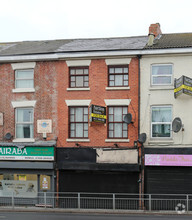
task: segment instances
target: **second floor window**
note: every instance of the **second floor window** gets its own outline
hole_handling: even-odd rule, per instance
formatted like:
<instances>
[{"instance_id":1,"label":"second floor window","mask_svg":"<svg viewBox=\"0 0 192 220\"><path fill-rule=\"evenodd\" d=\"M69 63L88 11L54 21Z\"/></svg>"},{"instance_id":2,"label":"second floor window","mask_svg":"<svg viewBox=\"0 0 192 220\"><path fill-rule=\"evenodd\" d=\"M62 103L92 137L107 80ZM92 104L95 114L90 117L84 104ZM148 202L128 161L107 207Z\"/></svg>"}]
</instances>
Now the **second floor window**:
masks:
<instances>
[{"instance_id":1,"label":"second floor window","mask_svg":"<svg viewBox=\"0 0 192 220\"><path fill-rule=\"evenodd\" d=\"M162 64L160 65L152 65L152 69L151 82L152 85L172 85L172 76L173 78L172 69L172 65L170 64Z\"/></svg>"},{"instance_id":2,"label":"second floor window","mask_svg":"<svg viewBox=\"0 0 192 220\"><path fill-rule=\"evenodd\" d=\"M69 122L70 120L69 127L70 125L69 132L69 137L72 138L88 138L88 107L70 107L69 110L69 116L70 114Z\"/></svg>"},{"instance_id":3,"label":"second floor window","mask_svg":"<svg viewBox=\"0 0 192 220\"><path fill-rule=\"evenodd\" d=\"M154 138L166 138L171 137L171 133L172 115L172 107L170 106L153 106L151 109L152 118L151 119L151 137Z\"/></svg>"},{"instance_id":4,"label":"second floor window","mask_svg":"<svg viewBox=\"0 0 192 220\"><path fill-rule=\"evenodd\" d=\"M121 66L109 66L108 69L108 81L109 87L117 87L119 86L124 87L128 86L128 65L125 65Z\"/></svg>"},{"instance_id":5,"label":"second floor window","mask_svg":"<svg viewBox=\"0 0 192 220\"><path fill-rule=\"evenodd\" d=\"M33 133L34 127L33 122L34 124L33 115L33 108L16 108L16 138L33 138Z\"/></svg>"},{"instance_id":6,"label":"second floor window","mask_svg":"<svg viewBox=\"0 0 192 220\"><path fill-rule=\"evenodd\" d=\"M71 67L69 68L70 76L70 88L84 88L89 87L89 71L88 67Z\"/></svg>"},{"instance_id":7,"label":"second floor window","mask_svg":"<svg viewBox=\"0 0 192 220\"><path fill-rule=\"evenodd\" d=\"M125 115L127 114L128 108L123 106L124 107L118 106L116 107L109 107L108 110L108 138L128 138L128 127L127 123L124 123L123 120Z\"/></svg>"},{"instance_id":8,"label":"second floor window","mask_svg":"<svg viewBox=\"0 0 192 220\"><path fill-rule=\"evenodd\" d=\"M15 73L15 87L16 89L21 88L34 88L34 70L32 69L27 69L25 70L16 70Z\"/></svg>"}]
</instances>

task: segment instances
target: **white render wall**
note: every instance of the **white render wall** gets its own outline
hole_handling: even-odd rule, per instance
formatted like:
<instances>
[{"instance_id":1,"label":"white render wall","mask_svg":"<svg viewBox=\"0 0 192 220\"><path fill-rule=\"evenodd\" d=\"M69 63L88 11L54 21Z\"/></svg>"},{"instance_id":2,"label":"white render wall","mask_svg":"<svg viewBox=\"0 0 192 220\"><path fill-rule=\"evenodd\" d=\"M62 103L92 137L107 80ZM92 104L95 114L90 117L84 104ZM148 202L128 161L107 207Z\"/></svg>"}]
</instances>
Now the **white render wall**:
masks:
<instances>
[{"instance_id":1,"label":"white render wall","mask_svg":"<svg viewBox=\"0 0 192 220\"><path fill-rule=\"evenodd\" d=\"M159 146L166 147L166 146L171 147L180 147L185 145L185 147L192 147L192 96L181 94L178 98L174 99L174 78L179 78L183 75L192 78L192 54L190 55L167 55L162 56L158 55L148 56L143 56L141 59L141 88L140 111L140 133L147 133L147 140L144 145L149 147L155 147ZM184 131L180 131L177 133L172 132L172 138L168 139L151 139L151 128L150 124L151 120L151 116L150 112L153 105L172 105L173 112L173 119L176 117L180 117L184 126ZM173 64L173 86L151 86L151 64Z\"/></svg>"}]
</instances>

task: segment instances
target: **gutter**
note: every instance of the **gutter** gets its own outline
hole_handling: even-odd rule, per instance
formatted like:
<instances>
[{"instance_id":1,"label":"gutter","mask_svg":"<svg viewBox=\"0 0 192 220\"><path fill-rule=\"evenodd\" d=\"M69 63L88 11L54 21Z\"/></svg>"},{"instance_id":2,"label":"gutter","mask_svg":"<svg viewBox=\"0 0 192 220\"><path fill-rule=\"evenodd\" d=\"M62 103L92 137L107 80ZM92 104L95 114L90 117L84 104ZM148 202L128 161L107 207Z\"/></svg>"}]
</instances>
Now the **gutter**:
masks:
<instances>
[{"instance_id":1,"label":"gutter","mask_svg":"<svg viewBox=\"0 0 192 220\"><path fill-rule=\"evenodd\" d=\"M172 49L156 49L140 50L136 50L116 51L101 51L95 52L97 51L91 52L70 52L62 53L46 54L26 55L5 56L0 56L0 63L7 62L29 61L37 61L52 60L69 59L82 58L99 57L128 56L147 55L156 55L171 54L192 53L192 48L174 48Z\"/></svg>"}]
</instances>

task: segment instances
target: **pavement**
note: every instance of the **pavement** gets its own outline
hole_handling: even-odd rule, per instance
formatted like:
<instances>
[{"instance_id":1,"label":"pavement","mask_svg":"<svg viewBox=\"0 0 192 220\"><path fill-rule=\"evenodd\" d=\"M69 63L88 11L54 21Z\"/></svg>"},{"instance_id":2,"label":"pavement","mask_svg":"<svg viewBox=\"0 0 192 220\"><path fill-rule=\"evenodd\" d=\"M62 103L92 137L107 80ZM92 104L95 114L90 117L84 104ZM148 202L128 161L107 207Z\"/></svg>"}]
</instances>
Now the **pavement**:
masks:
<instances>
[{"instance_id":1,"label":"pavement","mask_svg":"<svg viewBox=\"0 0 192 220\"><path fill-rule=\"evenodd\" d=\"M9 207L5 206L7 207L0 207L0 212L51 212L56 213L54 212L63 213L85 213L104 214L139 214L144 215L142 214L153 215L192 215L192 211L187 212L187 211L182 212L172 211L155 211L137 210L123 210L99 209L68 209L58 208L32 207L23 206L21 207Z\"/></svg>"}]
</instances>

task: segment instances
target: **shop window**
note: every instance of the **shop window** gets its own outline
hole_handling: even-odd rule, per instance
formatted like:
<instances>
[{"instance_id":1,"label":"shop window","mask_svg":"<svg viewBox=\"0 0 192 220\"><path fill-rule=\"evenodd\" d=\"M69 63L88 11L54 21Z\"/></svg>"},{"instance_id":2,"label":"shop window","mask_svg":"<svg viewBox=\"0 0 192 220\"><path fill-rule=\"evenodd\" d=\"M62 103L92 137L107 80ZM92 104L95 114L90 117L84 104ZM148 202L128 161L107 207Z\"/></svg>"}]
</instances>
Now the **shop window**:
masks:
<instances>
[{"instance_id":1,"label":"shop window","mask_svg":"<svg viewBox=\"0 0 192 220\"><path fill-rule=\"evenodd\" d=\"M88 138L88 107L70 107L69 110L70 119L69 117L70 124L69 127L70 127L69 132L69 137L72 138Z\"/></svg>"},{"instance_id":2,"label":"shop window","mask_svg":"<svg viewBox=\"0 0 192 220\"><path fill-rule=\"evenodd\" d=\"M123 138L127 139L128 137L128 125L125 123L123 121L124 116L127 114L128 110L128 108L123 106L113 107L109 106L111 107L108 107L108 138Z\"/></svg>"},{"instance_id":3,"label":"shop window","mask_svg":"<svg viewBox=\"0 0 192 220\"><path fill-rule=\"evenodd\" d=\"M172 113L172 107L170 106L154 106L150 109L152 109L151 120L151 137L154 138L169 138L171 137L171 133Z\"/></svg>"},{"instance_id":4,"label":"shop window","mask_svg":"<svg viewBox=\"0 0 192 220\"><path fill-rule=\"evenodd\" d=\"M33 122L34 124L33 115L33 108L16 108L16 138L33 138L33 126L34 128Z\"/></svg>"},{"instance_id":5,"label":"shop window","mask_svg":"<svg viewBox=\"0 0 192 220\"><path fill-rule=\"evenodd\" d=\"M123 65L121 66L109 66L108 69L108 81L109 87L116 87L120 86L123 87L127 87L128 85L128 74L129 70L128 65Z\"/></svg>"},{"instance_id":6,"label":"shop window","mask_svg":"<svg viewBox=\"0 0 192 220\"><path fill-rule=\"evenodd\" d=\"M173 76L172 69L172 65L170 64L162 64L160 65L152 65L152 69L151 80L152 85L172 85L172 80Z\"/></svg>"},{"instance_id":7,"label":"shop window","mask_svg":"<svg viewBox=\"0 0 192 220\"><path fill-rule=\"evenodd\" d=\"M8 197L13 195L14 192L14 197L31 197L29 198L37 197L38 189L38 178L36 174L6 174L6 173L0 175L0 196L4 196L4 197L8 196Z\"/></svg>"},{"instance_id":8,"label":"shop window","mask_svg":"<svg viewBox=\"0 0 192 220\"><path fill-rule=\"evenodd\" d=\"M88 88L89 86L89 68L87 67L71 67L69 68L70 76L70 88Z\"/></svg>"}]
</instances>

